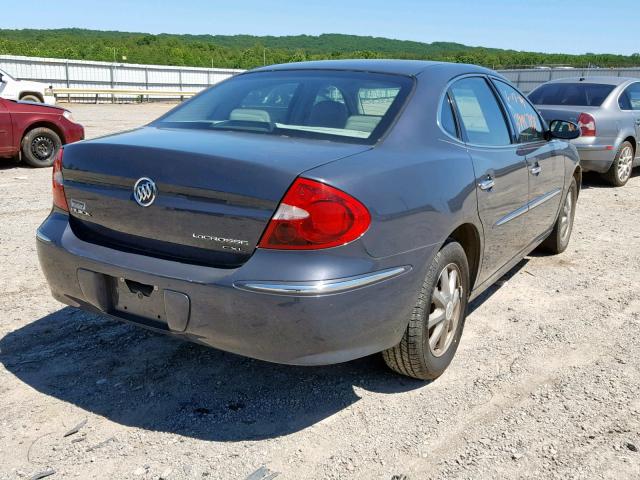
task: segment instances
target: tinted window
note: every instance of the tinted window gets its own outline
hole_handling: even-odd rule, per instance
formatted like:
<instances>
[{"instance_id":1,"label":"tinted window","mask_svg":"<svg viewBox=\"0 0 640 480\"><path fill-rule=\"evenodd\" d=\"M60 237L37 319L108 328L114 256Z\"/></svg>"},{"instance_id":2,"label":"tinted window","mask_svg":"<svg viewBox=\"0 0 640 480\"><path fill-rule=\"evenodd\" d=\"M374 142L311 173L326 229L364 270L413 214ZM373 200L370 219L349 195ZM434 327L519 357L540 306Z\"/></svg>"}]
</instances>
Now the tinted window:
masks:
<instances>
[{"instance_id":1,"label":"tinted window","mask_svg":"<svg viewBox=\"0 0 640 480\"><path fill-rule=\"evenodd\" d=\"M274 87L259 88L249 91L240 104L241 107L254 108L259 108L263 106L278 107L287 108L292 99L298 84L294 83L278 85Z\"/></svg>"},{"instance_id":2,"label":"tinted window","mask_svg":"<svg viewBox=\"0 0 640 480\"><path fill-rule=\"evenodd\" d=\"M505 103L510 116L513 122L519 142L528 142L541 140L544 138L543 127L538 114L525 98L519 92L509 85L500 81L495 81L494 83Z\"/></svg>"},{"instance_id":3,"label":"tinted window","mask_svg":"<svg viewBox=\"0 0 640 480\"><path fill-rule=\"evenodd\" d=\"M619 101L620 108L624 110L640 110L640 81L639 83L635 83L626 88L622 95L620 96Z\"/></svg>"},{"instance_id":4,"label":"tinted window","mask_svg":"<svg viewBox=\"0 0 640 480\"><path fill-rule=\"evenodd\" d=\"M409 77L373 73L321 70L309 71L291 71L259 72L239 75L204 92L178 107L159 119L154 125L181 128L217 130L233 130L272 135L319 138L362 143L373 143L383 134L400 110L414 83Z\"/></svg>"},{"instance_id":5,"label":"tinted window","mask_svg":"<svg viewBox=\"0 0 640 480\"><path fill-rule=\"evenodd\" d=\"M448 95L446 95L443 100L441 107L440 118L440 122L443 129L453 137L458 137L455 120L453 113L451 104Z\"/></svg>"},{"instance_id":6,"label":"tinted window","mask_svg":"<svg viewBox=\"0 0 640 480\"><path fill-rule=\"evenodd\" d=\"M364 86L358 90L358 108L360 113L364 115L370 115L381 116L390 107L398 93L398 88L389 88L384 85L379 84L377 85L372 83Z\"/></svg>"},{"instance_id":7,"label":"tinted window","mask_svg":"<svg viewBox=\"0 0 640 480\"><path fill-rule=\"evenodd\" d=\"M529 95L529 99L536 105L558 105L581 106L600 106L615 87L614 85L586 83L552 83L543 85L534 91Z\"/></svg>"},{"instance_id":8,"label":"tinted window","mask_svg":"<svg viewBox=\"0 0 640 480\"><path fill-rule=\"evenodd\" d=\"M503 114L491 89L483 78L473 77L460 80L452 85L450 91L459 113L462 126L470 143L481 145L507 145L511 143L510 135Z\"/></svg>"}]
</instances>

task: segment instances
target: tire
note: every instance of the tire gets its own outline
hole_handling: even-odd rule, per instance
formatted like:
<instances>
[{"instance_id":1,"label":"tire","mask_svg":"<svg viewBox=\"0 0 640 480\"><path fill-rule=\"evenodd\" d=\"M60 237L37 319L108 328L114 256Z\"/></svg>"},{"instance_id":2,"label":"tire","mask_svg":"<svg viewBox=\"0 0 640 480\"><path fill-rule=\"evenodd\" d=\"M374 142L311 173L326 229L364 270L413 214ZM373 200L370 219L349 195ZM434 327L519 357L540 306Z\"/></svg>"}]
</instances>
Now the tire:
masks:
<instances>
[{"instance_id":1,"label":"tire","mask_svg":"<svg viewBox=\"0 0 640 480\"><path fill-rule=\"evenodd\" d=\"M25 101L37 103L43 103L43 102L40 97L30 94L26 94L28 95L23 95L20 99L21 101Z\"/></svg>"},{"instance_id":2,"label":"tire","mask_svg":"<svg viewBox=\"0 0 640 480\"><path fill-rule=\"evenodd\" d=\"M634 154L634 150L633 145L629 142L625 140L620 146L612 164L609 170L603 175L605 180L611 185L617 187L624 186L631 176Z\"/></svg>"},{"instance_id":3,"label":"tire","mask_svg":"<svg viewBox=\"0 0 640 480\"><path fill-rule=\"evenodd\" d=\"M24 162L33 167L48 167L52 165L55 157L62 145L60 137L53 130L43 127L31 129L22 139L22 157Z\"/></svg>"},{"instance_id":4,"label":"tire","mask_svg":"<svg viewBox=\"0 0 640 480\"><path fill-rule=\"evenodd\" d=\"M572 178L571 184L563 201L557 218L551 233L541 245L541 249L551 254L559 254L565 251L569 243L572 231L574 221L576 202L577 204L577 184L575 178Z\"/></svg>"},{"instance_id":5,"label":"tire","mask_svg":"<svg viewBox=\"0 0 640 480\"><path fill-rule=\"evenodd\" d=\"M469 291L469 268L466 255L461 245L456 242L449 242L438 252L429 268L418 299L411 316L406 330L399 344L382 352L386 364L397 373L422 380L432 380L437 378L446 370L456 353L465 322ZM451 296L447 297L442 279L446 268L449 280L453 278L453 270L457 275L457 286ZM443 319L429 328L428 324L430 317L434 323L438 318ZM438 331L445 334L438 337ZM458 299L457 304L455 300L456 294ZM440 341L433 341L440 337Z\"/></svg>"}]
</instances>

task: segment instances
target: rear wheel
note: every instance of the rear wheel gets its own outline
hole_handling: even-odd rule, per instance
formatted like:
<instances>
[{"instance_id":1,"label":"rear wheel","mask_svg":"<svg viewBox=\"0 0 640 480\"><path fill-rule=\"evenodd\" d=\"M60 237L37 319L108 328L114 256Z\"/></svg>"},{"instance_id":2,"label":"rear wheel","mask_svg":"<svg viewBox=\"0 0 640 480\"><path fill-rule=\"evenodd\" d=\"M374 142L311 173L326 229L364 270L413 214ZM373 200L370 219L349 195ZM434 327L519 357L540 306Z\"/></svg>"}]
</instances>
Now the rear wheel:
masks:
<instances>
[{"instance_id":1,"label":"rear wheel","mask_svg":"<svg viewBox=\"0 0 640 480\"><path fill-rule=\"evenodd\" d=\"M52 129L41 127L30 131L23 137L22 146L23 161L33 167L47 167L52 165L56 155L62 145L60 137Z\"/></svg>"},{"instance_id":2,"label":"rear wheel","mask_svg":"<svg viewBox=\"0 0 640 480\"><path fill-rule=\"evenodd\" d=\"M408 326L399 344L383 352L383 357L387 365L393 370L404 375L424 380L436 379L445 371L455 355L464 326L469 292L469 269L466 255L461 245L455 241L445 245L435 257L426 275L418 301L414 307Z\"/></svg>"},{"instance_id":3,"label":"rear wheel","mask_svg":"<svg viewBox=\"0 0 640 480\"><path fill-rule=\"evenodd\" d=\"M603 175L607 182L614 186L624 186L631 176L634 154L633 144L625 140L621 145L611 166L608 172Z\"/></svg>"}]
</instances>

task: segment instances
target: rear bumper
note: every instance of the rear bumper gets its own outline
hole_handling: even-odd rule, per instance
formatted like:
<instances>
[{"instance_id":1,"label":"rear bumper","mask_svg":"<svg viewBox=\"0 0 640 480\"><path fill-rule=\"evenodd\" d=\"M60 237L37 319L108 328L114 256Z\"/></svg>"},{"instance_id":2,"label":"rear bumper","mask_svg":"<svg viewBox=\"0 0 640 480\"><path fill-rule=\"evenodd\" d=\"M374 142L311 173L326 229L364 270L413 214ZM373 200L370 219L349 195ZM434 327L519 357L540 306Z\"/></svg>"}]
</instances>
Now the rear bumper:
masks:
<instances>
[{"instance_id":1,"label":"rear bumper","mask_svg":"<svg viewBox=\"0 0 640 480\"><path fill-rule=\"evenodd\" d=\"M580 156L580 161L583 171L593 171L601 173L607 172L611 166L615 157L617 149L609 145L592 144L594 145L576 145L576 147Z\"/></svg>"},{"instance_id":2,"label":"rear bumper","mask_svg":"<svg viewBox=\"0 0 640 480\"><path fill-rule=\"evenodd\" d=\"M378 261L367 256L352 255L360 247L355 245L309 253L258 250L243 266L235 269L222 269L192 265L123 252L84 242L76 237L69 226L67 215L53 211L37 232L37 247L40 263L54 297L63 303L104 314L227 351L272 362L303 365L331 364L349 360L390 348L399 341L405 329L424 276L424 267L435 252L428 248ZM126 286L125 280L154 286L154 292L134 309L124 312L113 290Z\"/></svg>"}]
</instances>

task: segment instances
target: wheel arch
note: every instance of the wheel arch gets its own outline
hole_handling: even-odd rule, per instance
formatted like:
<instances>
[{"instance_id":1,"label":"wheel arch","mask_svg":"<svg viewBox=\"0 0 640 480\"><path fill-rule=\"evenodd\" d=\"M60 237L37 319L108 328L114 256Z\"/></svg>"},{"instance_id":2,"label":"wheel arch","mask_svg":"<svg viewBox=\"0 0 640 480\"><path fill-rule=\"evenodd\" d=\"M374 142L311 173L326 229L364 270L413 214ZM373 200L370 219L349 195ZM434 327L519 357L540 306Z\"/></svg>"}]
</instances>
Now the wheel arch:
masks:
<instances>
[{"instance_id":1,"label":"wheel arch","mask_svg":"<svg viewBox=\"0 0 640 480\"><path fill-rule=\"evenodd\" d=\"M634 154L637 154L637 142L635 137L631 135L629 135L629 136L624 139L623 139L622 143L625 143L623 142L628 141L632 145L634 152Z\"/></svg>"},{"instance_id":2,"label":"wheel arch","mask_svg":"<svg viewBox=\"0 0 640 480\"><path fill-rule=\"evenodd\" d=\"M40 102L44 103L44 97L42 93L35 91L21 91L19 95L19 100L28 95L31 95L36 97L40 99Z\"/></svg>"},{"instance_id":3,"label":"wheel arch","mask_svg":"<svg viewBox=\"0 0 640 480\"><path fill-rule=\"evenodd\" d=\"M47 128L55 132L59 137L63 145L66 144L66 140L63 131L54 123L46 121L36 121L36 122L29 124L22 132L20 136L20 144L22 147L22 142L27 134L31 131L36 128Z\"/></svg>"},{"instance_id":4,"label":"wheel arch","mask_svg":"<svg viewBox=\"0 0 640 480\"><path fill-rule=\"evenodd\" d=\"M470 289L473 290L479 272L482 248L481 237L478 228L472 223L463 223L456 228L448 237L449 241L453 240L459 243L465 252L469 264L470 282Z\"/></svg>"},{"instance_id":5,"label":"wheel arch","mask_svg":"<svg viewBox=\"0 0 640 480\"><path fill-rule=\"evenodd\" d=\"M575 179L577 187L577 196L579 196L581 190L582 178L582 168L578 165L577 165L574 170L572 177Z\"/></svg>"}]
</instances>

